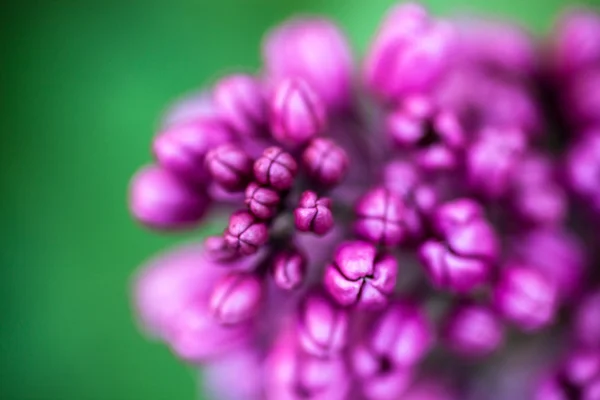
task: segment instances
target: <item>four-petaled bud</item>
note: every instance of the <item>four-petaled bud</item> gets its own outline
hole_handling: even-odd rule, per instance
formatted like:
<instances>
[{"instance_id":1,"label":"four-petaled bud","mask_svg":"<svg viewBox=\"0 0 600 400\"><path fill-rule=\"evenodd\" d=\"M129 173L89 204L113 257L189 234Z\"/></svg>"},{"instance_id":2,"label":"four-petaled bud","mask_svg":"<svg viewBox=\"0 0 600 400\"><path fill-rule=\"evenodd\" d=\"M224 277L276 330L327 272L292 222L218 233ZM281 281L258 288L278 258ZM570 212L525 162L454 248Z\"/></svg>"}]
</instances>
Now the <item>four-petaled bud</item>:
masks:
<instances>
[{"instance_id":1,"label":"four-petaled bud","mask_svg":"<svg viewBox=\"0 0 600 400\"><path fill-rule=\"evenodd\" d=\"M332 303L324 294L318 293L310 293L302 302L300 306L298 318L298 333L299 343L306 352L319 357L330 356L337 354L347 345L349 333L349 316L347 311Z\"/></svg>"},{"instance_id":2,"label":"four-petaled bud","mask_svg":"<svg viewBox=\"0 0 600 400\"><path fill-rule=\"evenodd\" d=\"M251 76L241 74L228 76L217 82L213 90L213 101L219 112L219 114L240 137L256 136L262 132L260 131L265 129L267 120L267 109L262 87L257 79Z\"/></svg>"},{"instance_id":3,"label":"four-petaled bud","mask_svg":"<svg viewBox=\"0 0 600 400\"><path fill-rule=\"evenodd\" d=\"M307 262L305 255L296 249L292 249L277 254L274 260L272 270L274 283L280 288L286 290L292 290L298 288L303 283L306 274Z\"/></svg>"},{"instance_id":4,"label":"four-petaled bud","mask_svg":"<svg viewBox=\"0 0 600 400\"><path fill-rule=\"evenodd\" d=\"M245 272L233 272L226 275L217 282L211 295L210 302L210 308L212 313L221 324L228 325L238 324L247 321L258 314L261 306L263 295L263 285L261 279L257 276L253 274Z\"/></svg>"},{"instance_id":5,"label":"four-petaled bud","mask_svg":"<svg viewBox=\"0 0 600 400\"><path fill-rule=\"evenodd\" d=\"M394 246L400 244L407 236L406 220L408 213L402 198L398 195L385 188L378 187L369 191L359 200L355 209L357 220L355 224L355 231L362 238L377 244L389 246Z\"/></svg>"},{"instance_id":6,"label":"four-petaled bud","mask_svg":"<svg viewBox=\"0 0 600 400\"><path fill-rule=\"evenodd\" d=\"M486 356L497 350L502 343L504 331L502 322L494 310L482 305L472 304L461 304L453 309L445 319L443 334L446 346L459 355L470 357L481 357Z\"/></svg>"},{"instance_id":7,"label":"four-petaled bud","mask_svg":"<svg viewBox=\"0 0 600 400\"><path fill-rule=\"evenodd\" d=\"M252 181L245 191L245 203L250 211L257 217L261 219L269 219L276 215L281 199L279 193L271 188L266 186L262 186Z\"/></svg>"},{"instance_id":8,"label":"four-petaled bud","mask_svg":"<svg viewBox=\"0 0 600 400\"><path fill-rule=\"evenodd\" d=\"M334 186L341 182L345 176L349 166L348 156L343 149L330 139L320 138L316 138L311 141L302 156L302 161L308 175L318 184L329 187Z\"/></svg>"},{"instance_id":9,"label":"four-petaled bud","mask_svg":"<svg viewBox=\"0 0 600 400\"><path fill-rule=\"evenodd\" d=\"M497 310L506 318L524 331L536 331L550 324L554 319L557 306L557 292L555 284L539 271L530 267L515 265L506 265L501 273L501 277L494 290L494 299Z\"/></svg>"},{"instance_id":10,"label":"four-petaled bud","mask_svg":"<svg viewBox=\"0 0 600 400\"><path fill-rule=\"evenodd\" d=\"M282 149L276 146L267 148L263 153L262 156L255 161L254 166L254 174L256 179L260 184L269 186L277 190L282 191L289 189L292 187L298 168L296 162L293 157Z\"/></svg>"},{"instance_id":11,"label":"four-petaled bud","mask_svg":"<svg viewBox=\"0 0 600 400\"><path fill-rule=\"evenodd\" d=\"M252 214L245 210L241 210L232 214L229 220L229 224L224 233L224 238L229 248L233 249L243 255L248 255L256 253L261 246L265 244L268 238L268 228L266 224L260 221Z\"/></svg>"},{"instance_id":12,"label":"four-petaled bud","mask_svg":"<svg viewBox=\"0 0 600 400\"><path fill-rule=\"evenodd\" d=\"M398 270L397 260L387 253L378 253L376 247L371 243L359 241L349 241L341 244L337 249L333 260L326 268L324 278L324 285L335 300L343 306L356 305L362 308L380 308L385 306L395 287Z\"/></svg>"},{"instance_id":13,"label":"four-petaled bud","mask_svg":"<svg viewBox=\"0 0 600 400\"><path fill-rule=\"evenodd\" d=\"M200 221L204 215L209 203L207 195L200 189L179 178L172 173L157 166L147 166L139 171L132 179L130 186L130 194L129 199L130 209L135 218L145 225L155 229L183 229L188 228Z\"/></svg>"},{"instance_id":14,"label":"four-petaled bud","mask_svg":"<svg viewBox=\"0 0 600 400\"><path fill-rule=\"evenodd\" d=\"M334 224L331 208L331 200L328 198L319 198L315 192L309 191L305 191L301 196L298 206L294 211L295 225L298 230L304 232L312 232L318 235L324 235L330 231Z\"/></svg>"},{"instance_id":15,"label":"four-petaled bud","mask_svg":"<svg viewBox=\"0 0 600 400\"><path fill-rule=\"evenodd\" d=\"M252 160L244 150L232 144L226 144L218 147L208 153L206 157L206 166L214 180L225 189L229 191L238 191L244 189L251 177L252 171Z\"/></svg>"},{"instance_id":16,"label":"four-petaled bud","mask_svg":"<svg viewBox=\"0 0 600 400\"><path fill-rule=\"evenodd\" d=\"M311 87L304 80L294 79L286 79L277 85L271 104L271 108L270 121L272 133L275 139L282 143L295 146L304 144L314 137L324 132L326 121L326 110L321 100Z\"/></svg>"}]
</instances>

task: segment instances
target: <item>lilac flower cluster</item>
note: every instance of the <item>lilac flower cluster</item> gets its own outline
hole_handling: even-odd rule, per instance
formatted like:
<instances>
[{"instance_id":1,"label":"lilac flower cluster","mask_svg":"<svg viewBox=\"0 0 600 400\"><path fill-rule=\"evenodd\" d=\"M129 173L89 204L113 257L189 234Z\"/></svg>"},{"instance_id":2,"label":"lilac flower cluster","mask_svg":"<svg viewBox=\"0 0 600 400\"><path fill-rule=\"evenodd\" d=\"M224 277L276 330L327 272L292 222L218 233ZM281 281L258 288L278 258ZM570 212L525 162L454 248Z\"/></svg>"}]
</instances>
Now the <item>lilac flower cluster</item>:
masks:
<instances>
[{"instance_id":1,"label":"lilac flower cluster","mask_svg":"<svg viewBox=\"0 0 600 400\"><path fill-rule=\"evenodd\" d=\"M511 341L526 341L545 332L571 332L564 362L545 375L539 386L533 385L510 398L600 400L600 292L593 287L599 272L590 269L600 213L600 16L587 11L572 12L560 21L551 40L539 44L518 27L491 21L454 21L438 19L420 5L408 3L392 7L375 34L361 68L356 68L347 38L333 22L317 18L293 19L268 32L263 45L263 67L258 74L229 74L204 91L181 100L168 111L152 144L155 163L138 171L130 186L130 211L142 224L161 231L198 228L211 212L229 214L222 234L169 252L143 267L135 282L135 304L143 329L167 344L180 359L202 367L207 388L217 399L367 399L448 400L469 398L477 373L464 368L465 360L487 366L500 353L511 352Z\"/></svg>"}]
</instances>

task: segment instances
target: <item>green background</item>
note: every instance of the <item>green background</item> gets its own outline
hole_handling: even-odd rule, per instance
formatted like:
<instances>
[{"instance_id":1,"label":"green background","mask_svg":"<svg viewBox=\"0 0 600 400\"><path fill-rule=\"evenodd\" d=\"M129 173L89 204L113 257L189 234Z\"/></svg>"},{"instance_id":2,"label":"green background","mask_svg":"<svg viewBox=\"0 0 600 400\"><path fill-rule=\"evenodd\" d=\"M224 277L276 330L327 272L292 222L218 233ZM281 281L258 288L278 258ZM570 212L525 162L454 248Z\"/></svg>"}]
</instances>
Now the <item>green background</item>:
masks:
<instances>
[{"instance_id":1,"label":"green background","mask_svg":"<svg viewBox=\"0 0 600 400\"><path fill-rule=\"evenodd\" d=\"M2 178L0 210L1 241L0 262L0 398L5 399L116 399L194 399L196 390L194 371L177 362L162 345L146 341L137 331L132 318L128 294L129 278L140 261L181 238L163 236L143 230L130 220L126 208L127 181L137 167L149 161L149 144L158 115L168 102L184 92L200 87L223 71L237 67L256 68L259 62L259 42L266 28L296 12L320 12L335 18L345 28L358 51L364 50L381 14L392 2L388 0L272 1L227 0L209 1L16 1L0 6L0 84L0 174ZM515 18L541 33L548 30L557 11L568 3L558 0L441 0L427 2L436 13L448 14L468 10Z\"/></svg>"}]
</instances>

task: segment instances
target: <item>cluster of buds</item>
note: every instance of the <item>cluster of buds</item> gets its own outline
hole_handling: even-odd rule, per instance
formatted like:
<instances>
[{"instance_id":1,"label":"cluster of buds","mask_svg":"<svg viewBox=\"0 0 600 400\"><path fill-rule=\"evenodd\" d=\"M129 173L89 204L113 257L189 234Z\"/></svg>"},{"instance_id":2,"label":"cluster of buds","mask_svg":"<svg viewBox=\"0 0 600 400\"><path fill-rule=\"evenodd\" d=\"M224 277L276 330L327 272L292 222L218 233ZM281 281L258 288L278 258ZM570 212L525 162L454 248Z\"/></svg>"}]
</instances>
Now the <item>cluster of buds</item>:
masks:
<instances>
[{"instance_id":1,"label":"cluster of buds","mask_svg":"<svg viewBox=\"0 0 600 400\"><path fill-rule=\"evenodd\" d=\"M204 91L177 102L164 117L152 147L155 162L134 175L130 188L130 209L136 220L156 230L187 230L199 227L212 212L230 214L222 234L176 249L144 266L134 282L135 304L142 328L169 346L177 357L202 368L206 389L217 399L430 400L491 399L475 395L479 371L465 368L465 358L482 367L513 351L511 341L526 342L546 332L572 331L572 353L537 386L513 388L510 398L543 400L600 399L600 293L593 291L599 273L590 268L596 237L593 227L600 214L600 17L588 11L572 12L558 24L548 57L540 57L541 46L516 26L492 22L439 20L420 5L408 3L392 8L375 34L359 74L354 68L351 48L339 27L326 19L306 18L287 21L267 34L263 47L263 67L258 73L226 76ZM572 209L570 200L583 205Z\"/></svg>"}]
</instances>

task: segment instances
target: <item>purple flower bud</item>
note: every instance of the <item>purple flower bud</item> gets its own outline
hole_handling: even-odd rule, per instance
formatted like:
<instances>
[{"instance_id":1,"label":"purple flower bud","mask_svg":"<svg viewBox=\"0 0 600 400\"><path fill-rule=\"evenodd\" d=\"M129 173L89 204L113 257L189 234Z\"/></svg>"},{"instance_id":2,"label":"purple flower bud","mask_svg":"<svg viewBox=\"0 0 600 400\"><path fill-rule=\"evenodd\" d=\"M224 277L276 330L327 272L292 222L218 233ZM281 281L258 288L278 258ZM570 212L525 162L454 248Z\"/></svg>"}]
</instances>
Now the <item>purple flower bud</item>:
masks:
<instances>
[{"instance_id":1,"label":"purple flower bud","mask_svg":"<svg viewBox=\"0 0 600 400\"><path fill-rule=\"evenodd\" d=\"M217 321L225 325L235 325L253 318L259 311L262 303L263 293L263 286L259 277L253 274L244 272L233 272L223 277L214 287L210 300L210 308Z\"/></svg>"},{"instance_id":2,"label":"purple flower bud","mask_svg":"<svg viewBox=\"0 0 600 400\"><path fill-rule=\"evenodd\" d=\"M366 58L365 74L368 87L375 93L384 100L389 101L407 93L426 92L436 83L446 70L449 63L449 57L454 39L454 32L449 24L431 20L424 9L420 6L415 4L405 4L394 7L385 19L371 46Z\"/></svg>"},{"instance_id":3,"label":"purple flower bud","mask_svg":"<svg viewBox=\"0 0 600 400\"><path fill-rule=\"evenodd\" d=\"M401 243L407 236L406 220L407 211L402 198L389 190L384 188L375 188L367 192L358 202L355 208L357 219L355 226L355 231L360 237L375 243L390 246L395 246Z\"/></svg>"},{"instance_id":4,"label":"purple flower bud","mask_svg":"<svg viewBox=\"0 0 600 400\"><path fill-rule=\"evenodd\" d=\"M354 305L365 308L376 308L384 306L395 288L398 266L394 257L386 253L378 254L375 246L367 242L355 241L343 242L336 250L334 260L326 268L324 278L325 287L338 303L345 306Z\"/></svg>"},{"instance_id":5,"label":"purple flower bud","mask_svg":"<svg viewBox=\"0 0 600 400\"><path fill-rule=\"evenodd\" d=\"M574 325L574 334L579 343L580 343L591 348L600 349L600 290L596 290L596 291L586 296L578 306L575 316Z\"/></svg>"},{"instance_id":6,"label":"purple flower bud","mask_svg":"<svg viewBox=\"0 0 600 400\"><path fill-rule=\"evenodd\" d=\"M268 241L268 228L266 224L257 220L255 216L243 209L232 214L229 220L229 224L224 233L224 238L229 248L234 249L242 255L249 255L255 253L263 245Z\"/></svg>"},{"instance_id":7,"label":"purple flower bud","mask_svg":"<svg viewBox=\"0 0 600 400\"><path fill-rule=\"evenodd\" d=\"M218 147L207 154L206 159L206 165L214 180L225 189L231 191L238 191L243 189L249 182L252 172L252 159L240 148L231 144L226 144Z\"/></svg>"},{"instance_id":8,"label":"purple flower bud","mask_svg":"<svg viewBox=\"0 0 600 400\"><path fill-rule=\"evenodd\" d=\"M512 179L518 166L518 161L525 149L525 138L522 132L515 130L503 130L489 129L481 134L481 136L471 147L467 153L466 163L468 184L477 192L492 199L498 198L506 194Z\"/></svg>"},{"instance_id":9,"label":"purple flower bud","mask_svg":"<svg viewBox=\"0 0 600 400\"><path fill-rule=\"evenodd\" d=\"M260 183L281 191L286 190L292 187L297 171L297 163L291 155L278 147L270 147L265 150L260 158L258 158L254 164L254 173L256 180Z\"/></svg>"},{"instance_id":10,"label":"purple flower bud","mask_svg":"<svg viewBox=\"0 0 600 400\"><path fill-rule=\"evenodd\" d=\"M247 75L238 74L225 77L218 82L213 89L213 101L215 106L218 110L220 115L233 129L240 137L256 136L266 126L267 118L267 108L262 88L259 81L254 77Z\"/></svg>"},{"instance_id":11,"label":"purple flower bud","mask_svg":"<svg viewBox=\"0 0 600 400\"><path fill-rule=\"evenodd\" d=\"M295 344L295 334L290 330L280 333L274 346L271 350L265 362L265 400L299 400L304 399L327 400L344 400L348 398L349 380L348 372L343 359L339 357L327 358L316 357L300 351Z\"/></svg>"},{"instance_id":12,"label":"purple flower bud","mask_svg":"<svg viewBox=\"0 0 600 400\"><path fill-rule=\"evenodd\" d=\"M429 278L435 287L442 288L457 293L467 293L487 281L498 258L499 250L499 241L491 225L480 216L481 210L477 204L466 199L461 199L442 205L436 212L434 218L434 224L441 236L441 240L431 239L425 242L419 249L419 256Z\"/></svg>"},{"instance_id":13,"label":"purple flower bud","mask_svg":"<svg viewBox=\"0 0 600 400\"><path fill-rule=\"evenodd\" d=\"M349 166L349 162L348 157L345 151L331 140L322 138L317 138L312 140L304 152L302 156L303 165L309 177L319 184L330 187L336 185L342 181L345 176Z\"/></svg>"},{"instance_id":14,"label":"purple flower bud","mask_svg":"<svg viewBox=\"0 0 600 400\"><path fill-rule=\"evenodd\" d=\"M269 187L261 186L253 181L246 189L245 194L245 202L252 214L261 219L269 219L276 215L281 199L279 193L271 188Z\"/></svg>"},{"instance_id":15,"label":"purple flower bud","mask_svg":"<svg viewBox=\"0 0 600 400\"><path fill-rule=\"evenodd\" d=\"M536 331L552 323L555 316L557 304L557 292L555 287L547 277L535 269L518 265L505 266L501 274L500 280L495 287L494 296L495 305L499 312L508 320L512 322L524 331Z\"/></svg>"},{"instance_id":16,"label":"purple flower bud","mask_svg":"<svg viewBox=\"0 0 600 400\"><path fill-rule=\"evenodd\" d=\"M566 173L569 185L574 192L581 198L586 201L590 208L596 212L600 213L600 131L591 130L583 135L575 143L569 151L567 158Z\"/></svg>"},{"instance_id":17,"label":"purple flower bud","mask_svg":"<svg viewBox=\"0 0 600 400\"><path fill-rule=\"evenodd\" d=\"M298 333L299 343L305 351L315 356L321 357L334 355L340 352L348 344L349 328L349 317L347 311L341 309L322 294L312 293L307 296L300 305L298 327Z\"/></svg>"},{"instance_id":18,"label":"purple flower bud","mask_svg":"<svg viewBox=\"0 0 600 400\"><path fill-rule=\"evenodd\" d=\"M423 311L414 305L396 302L391 304L378 319L364 342L354 350L353 358L355 371L360 377L375 372L382 367L389 370L416 366L427 354L431 348L433 343L432 329Z\"/></svg>"},{"instance_id":19,"label":"purple flower bud","mask_svg":"<svg viewBox=\"0 0 600 400\"><path fill-rule=\"evenodd\" d=\"M270 32L267 36L263 49L263 56L267 75L278 81L283 79L296 77L305 80L310 86L316 90L328 109L338 111L346 109L351 101L351 91L352 57L349 44L343 34L335 24L325 19L307 18L287 21Z\"/></svg>"},{"instance_id":20,"label":"purple flower bud","mask_svg":"<svg viewBox=\"0 0 600 400\"><path fill-rule=\"evenodd\" d=\"M306 191L302 193L298 206L294 211L295 225L298 230L304 232L312 232L318 235L324 235L330 231L334 224L333 216L331 210L331 200L328 198L319 198L315 192L310 191Z\"/></svg>"},{"instance_id":21,"label":"purple flower bud","mask_svg":"<svg viewBox=\"0 0 600 400\"><path fill-rule=\"evenodd\" d=\"M213 118L203 118L203 119L177 124L166 129L155 138L153 144L153 152L157 161L162 167L187 180L198 183L204 182L207 177L205 166L205 157L209 150L215 146L225 143L230 140L230 135L221 122Z\"/></svg>"},{"instance_id":22,"label":"purple flower bud","mask_svg":"<svg viewBox=\"0 0 600 400\"><path fill-rule=\"evenodd\" d=\"M285 290L292 290L298 288L304 281L306 273L307 263L306 257L300 251L293 249L295 250L283 251L277 255L273 263L273 280L278 287Z\"/></svg>"},{"instance_id":23,"label":"purple flower bud","mask_svg":"<svg viewBox=\"0 0 600 400\"><path fill-rule=\"evenodd\" d=\"M513 256L522 263L538 270L555 284L562 300L570 300L579 295L582 287L587 265L584 247L580 240L569 232L558 228L546 228L529 231L516 237L512 245Z\"/></svg>"},{"instance_id":24,"label":"purple flower bud","mask_svg":"<svg viewBox=\"0 0 600 400\"><path fill-rule=\"evenodd\" d=\"M324 132L326 123L326 112L325 107L321 100L311 87L302 80L296 79L287 79L278 84L273 97L271 105L271 125L272 133L275 139L284 144L297 145L301 145L307 142L314 137Z\"/></svg>"},{"instance_id":25,"label":"purple flower bud","mask_svg":"<svg viewBox=\"0 0 600 400\"><path fill-rule=\"evenodd\" d=\"M562 373L565 380L570 384L582 388L586 386L596 378L600 376L600 353L597 351L591 351L587 349L578 349L570 354L563 364L562 367Z\"/></svg>"},{"instance_id":26,"label":"purple flower bud","mask_svg":"<svg viewBox=\"0 0 600 400\"><path fill-rule=\"evenodd\" d=\"M503 341L503 327L502 323L494 311L485 306L473 304L466 304L455 308L448 316L445 322L443 335L446 344L451 350L460 355L468 357L481 357L489 355L500 347Z\"/></svg>"},{"instance_id":27,"label":"purple flower bud","mask_svg":"<svg viewBox=\"0 0 600 400\"><path fill-rule=\"evenodd\" d=\"M156 229L185 229L191 227L202 219L209 204L209 200L204 192L195 187L181 180L169 172L156 166L146 166L137 172L130 184L129 205L132 213L138 221L149 227Z\"/></svg>"},{"instance_id":28,"label":"purple flower bud","mask_svg":"<svg viewBox=\"0 0 600 400\"><path fill-rule=\"evenodd\" d=\"M236 250L229 247L225 239L221 236L210 236L204 241L204 245L206 249L207 254L210 259L218 262L227 263L239 259L240 255Z\"/></svg>"},{"instance_id":29,"label":"purple flower bud","mask_svg":"<svg viewBox=\"0 0 600 400\"><path fill-rule=\"evenodd\" d=\"M585 68L597 66L600 61L600 16L596 13L590 10L575 10L565 14L557 24L555 36L554 60L555 66L559 73L564 74L575 74Z\"/></svg>"},{"instance_id":30,"label":"purple flower bud","mask_svg":"<svg viewBox=\"0 0 600 400\"><path fill-rule=\"evenodd\" d=\"M600 117L598 110L600 107L600 70L596 69L591 69L577 74L572 79L569 86L565 90L563 105L565 109L565 113L571 122L578 126L598 126L600 123Z\"/></svg>"}]
</instances>

